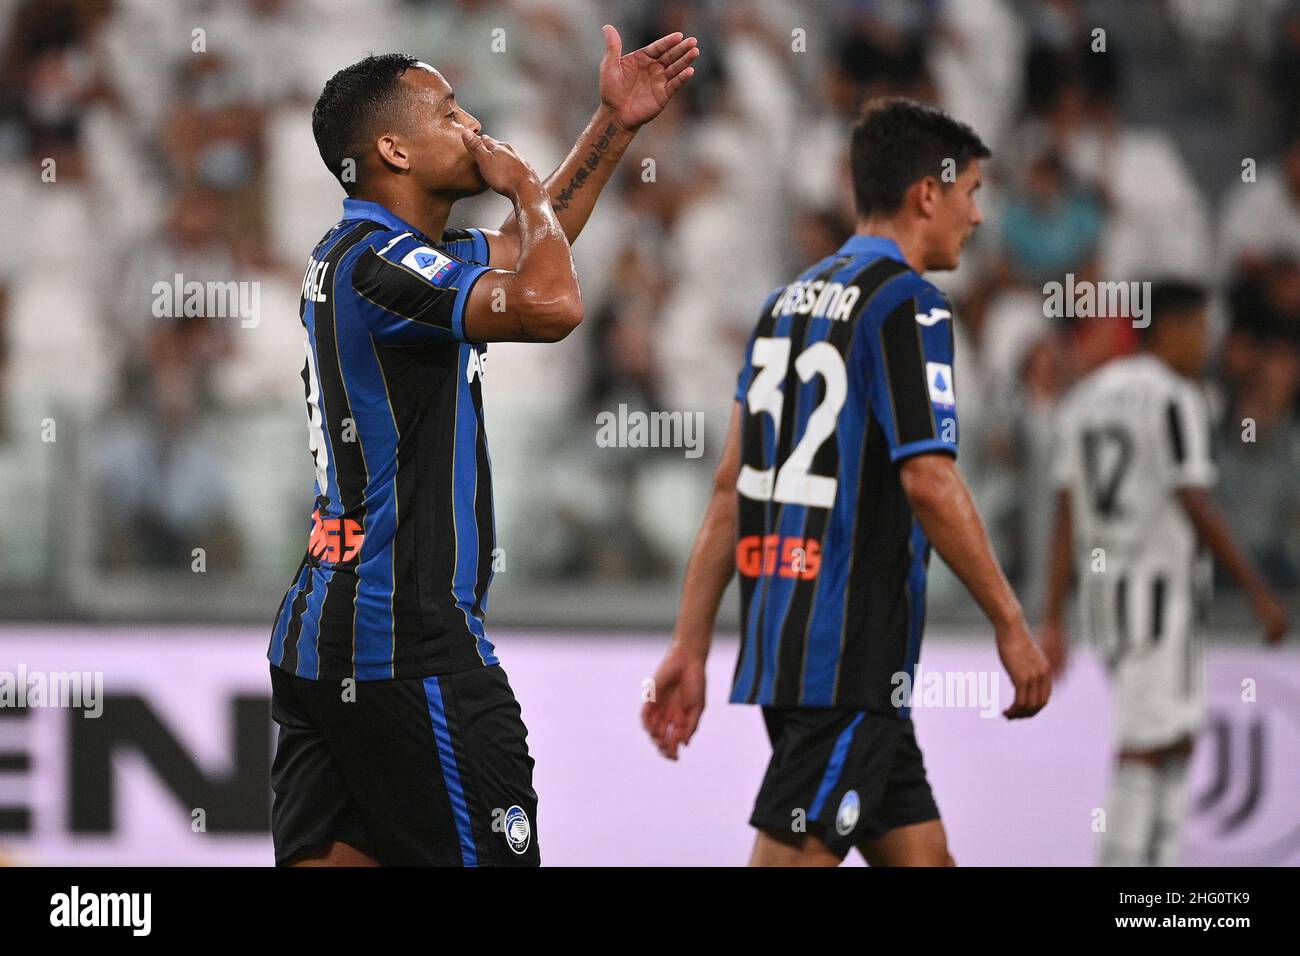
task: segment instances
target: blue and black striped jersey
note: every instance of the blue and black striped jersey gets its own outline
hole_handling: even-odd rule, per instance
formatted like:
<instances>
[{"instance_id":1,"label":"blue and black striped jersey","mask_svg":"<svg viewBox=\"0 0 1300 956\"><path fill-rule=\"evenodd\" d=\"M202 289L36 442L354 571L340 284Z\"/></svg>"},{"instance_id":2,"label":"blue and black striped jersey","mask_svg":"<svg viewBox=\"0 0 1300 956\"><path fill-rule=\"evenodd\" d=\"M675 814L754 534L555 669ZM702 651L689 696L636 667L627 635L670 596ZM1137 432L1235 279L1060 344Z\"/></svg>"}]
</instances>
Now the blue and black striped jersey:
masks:
<instances>
[{"instance_id":1,"label":"blue and black striped jersey","mask_svg":"<svg viewBox=\"0 0 1300 956\"><path fill-rule=\"evenodd\" d=\"M272 631L268 656L275 665L305 678L370 680L434 676L498 662L483 627L495 545L491 478L480 391L487 345L469 342L464 326L465 302L476 279L489 270L487 240L478 230L450 230L436 243L377 203L347 199L342 220L327 233L310 256L299 309L305 340L304 380L316 481L307 554L283 599Z\"/></svg>"},{"instance_id":2,"label":"blue and black striped jersey","mask_svg":"<svg viewBox=\"0 0 1300 956\"><path fill-rule=\"evenodd\" d=\"M776 706L849 706L908 716L890 703L896 673L914 673L924 620L929 543L902 489L896 465L910 455L957 452L951 307L942 294L907 265L892 239L855 235L838 251L768 297L749 344L735 397L742 405L742 466L738 481L739 520L736 559L742 587L742 643L730 700Z\"/></svg>"}]
</instances>

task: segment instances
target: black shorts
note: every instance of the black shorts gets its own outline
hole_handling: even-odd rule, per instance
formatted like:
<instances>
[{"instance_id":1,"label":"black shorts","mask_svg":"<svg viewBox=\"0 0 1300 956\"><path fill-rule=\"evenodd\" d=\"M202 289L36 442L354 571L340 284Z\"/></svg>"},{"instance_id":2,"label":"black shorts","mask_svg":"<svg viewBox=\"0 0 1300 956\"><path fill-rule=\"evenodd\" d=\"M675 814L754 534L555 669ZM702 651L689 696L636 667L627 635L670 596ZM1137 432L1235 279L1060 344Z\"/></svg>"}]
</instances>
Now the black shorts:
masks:
<instances>
[{"instance_id":1,"label":"black shorts","mask_svg":"<svg viewBox=\"0 0 1300 956\"><path fill-rule=\"evenodd\" d=\"M750 822L755 827L785 834L812 833L843 859L850 848L866 839L875 839L897 827L940 818L931 792L911 720L846 708L762 708L773 751Z\"/></svg>"},{"instance_id":2,"label":"black shorts","mask_svg":"<svg viewBox=\"0 0 1300 956\"><path fill-rule=\"evenodd\" d=\"M358 847L385 865L539 865L535 794L532 785L533 760L529 755L519 707L501 666L487 666L439 677L354 682L351 697L342 682L303 679L272 665L272 717L280 727L271 777L273 793L272 830L277 866L302 848L340 840Z\"/></svg>"}]
</instances>

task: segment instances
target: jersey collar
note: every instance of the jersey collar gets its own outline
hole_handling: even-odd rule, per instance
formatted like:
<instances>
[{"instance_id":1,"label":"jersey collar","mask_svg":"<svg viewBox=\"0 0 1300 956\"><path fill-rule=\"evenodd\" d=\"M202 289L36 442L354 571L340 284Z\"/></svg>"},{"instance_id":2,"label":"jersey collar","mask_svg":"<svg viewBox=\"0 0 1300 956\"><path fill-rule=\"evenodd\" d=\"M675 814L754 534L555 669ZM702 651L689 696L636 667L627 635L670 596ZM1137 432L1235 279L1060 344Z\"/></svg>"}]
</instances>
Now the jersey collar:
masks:
<instances>
[{"instance_id":1,"label":"jersey collar","mask_svg":"<svg viewBox=\"0 0 1300 956\"><path fill-rule=\"evenodd\" d=\"M856 256L886 256L906 264L906 259L895 241L890 238L879 236L855 234L848 239L841 248L840 253Z\"/></svg>"},{"instance_id":2,"label":"jersey collar","mask_svg":"<svg viewBox=\"0 0 1300 956\"><path fill-rule=\"evenodd\" d=\"M377 202L352 198L345 198L343 202L343 219L369 219L380 223L394 230L408 231L414 234L421 235L419 231Z\"/></svg>"}]
</instances>

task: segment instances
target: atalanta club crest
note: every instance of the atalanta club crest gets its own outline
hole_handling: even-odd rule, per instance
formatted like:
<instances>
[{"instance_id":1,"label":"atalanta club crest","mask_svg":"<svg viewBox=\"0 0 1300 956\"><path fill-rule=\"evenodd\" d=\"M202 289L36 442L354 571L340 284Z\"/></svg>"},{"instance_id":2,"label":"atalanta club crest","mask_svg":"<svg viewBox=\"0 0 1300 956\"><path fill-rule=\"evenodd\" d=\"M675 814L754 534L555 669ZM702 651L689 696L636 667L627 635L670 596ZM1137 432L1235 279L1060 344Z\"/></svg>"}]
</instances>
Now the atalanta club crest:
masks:
<instances>
[{"instance_id":1,"label":"atalanta club crest","mask_svg":"<svg viewBox=\"0 0 1300 956\"><path fill-rule=\"evenodd\" d=\"M855 790L850 789L844 794L837 811L835 824L837 833L841 835L847 835L855 828L860 816L860 798Z\"/></svg>"},{"instance_id":2,"label":"atalanta club crest","mask_svg":"<svg viewBox=\"0 0 1300 956\"><path fill-rule=\"evenodd\" d=\"M505 821L505 835L510 847L514 853L521 855L527 851L531 841L531 828L527 815L523 809L517 805L513 805L507 811Z\"/></svg>"}]
</instances>

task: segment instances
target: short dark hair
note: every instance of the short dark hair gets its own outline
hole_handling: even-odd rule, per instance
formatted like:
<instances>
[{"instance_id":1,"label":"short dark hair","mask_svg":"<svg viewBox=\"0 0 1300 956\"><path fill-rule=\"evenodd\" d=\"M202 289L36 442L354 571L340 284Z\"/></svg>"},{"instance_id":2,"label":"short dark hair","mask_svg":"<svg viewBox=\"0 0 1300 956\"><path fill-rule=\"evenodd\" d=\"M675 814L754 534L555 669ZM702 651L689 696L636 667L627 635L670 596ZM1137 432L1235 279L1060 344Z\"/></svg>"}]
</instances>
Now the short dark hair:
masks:
<instances>
[{"instance_id":1,"label":"short dark hair","mask_svg":"<svg viewBox=\"0 0 1300 956\"><path fill-rule=\"evenodd\" d=\"M370 143L381 127L390 124L399 114L402 104L400 79L405 72L420 62L413 56L393 53L367 57L337 72L325 85L313 109L312 129L322 160L350 196L355 192L358 183L345 181L343 174L343 162L350 157L358 166Z\"/></svg>"},{"instance_id":2,"label":"short dark hair","mask_svg":"<svg viewBox=\"0 0 1300 956\"><path fill-rule=\"evenodd\" d=\"M946 159L955 160L955 174L960 175L972 159L989 157L991 153L975 132L940 109L900 97L889 97L869 100L852 131L850 155L854 195L858 216L863 217L896 212L902 205L906 191L914 183L928 175L943 181L943 164Z\"/></svg>"},{"instance_id":3,"label":"short dark hair","mask_svg":"<svg viewBox=\"0 0 1300 956\"><path fill-rule=\"evenodd\" d=\"M1185 316L1203 308L1208 300L1208 293L1204 286L1188 280L1173 278L1165 278L1152 283L1148 299L1148 314L1149 322L1141 328L1143 343L1150 343L1154 328L1162 321L1171 317Z\"/></svg>"}]
</instances>

